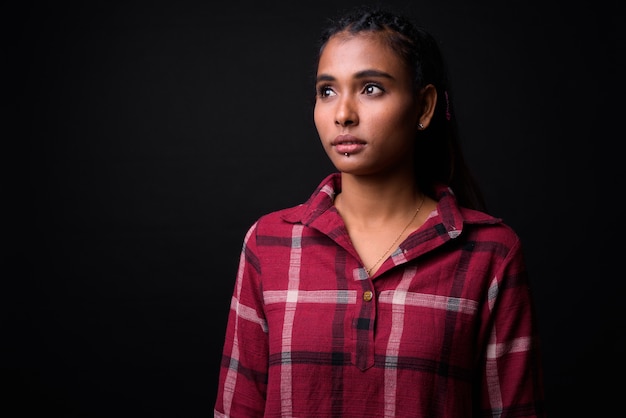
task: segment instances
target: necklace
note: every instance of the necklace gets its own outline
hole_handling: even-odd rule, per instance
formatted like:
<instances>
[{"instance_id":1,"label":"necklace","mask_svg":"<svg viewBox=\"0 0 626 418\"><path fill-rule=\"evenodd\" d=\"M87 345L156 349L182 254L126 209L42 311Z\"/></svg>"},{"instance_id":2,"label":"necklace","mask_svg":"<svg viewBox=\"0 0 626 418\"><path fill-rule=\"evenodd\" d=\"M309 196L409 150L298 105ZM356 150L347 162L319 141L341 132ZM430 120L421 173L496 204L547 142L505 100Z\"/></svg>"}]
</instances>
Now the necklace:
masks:
<instances>
[{"instance_id":1,"label":"necklace","mask_svg":"<svg viewBox=\"0 0 626 418\"><path fill-rule=\"evenodd\" d=\"M368 268L364 268L369 277L371 272L371 271L380 263L389 252L393 249L400 239L405 232L414 221L422 206L425 200L425 195L423 195L420 203L408 224L404 228L390 246L372 266Z\"/></svg>"}]
</instances>

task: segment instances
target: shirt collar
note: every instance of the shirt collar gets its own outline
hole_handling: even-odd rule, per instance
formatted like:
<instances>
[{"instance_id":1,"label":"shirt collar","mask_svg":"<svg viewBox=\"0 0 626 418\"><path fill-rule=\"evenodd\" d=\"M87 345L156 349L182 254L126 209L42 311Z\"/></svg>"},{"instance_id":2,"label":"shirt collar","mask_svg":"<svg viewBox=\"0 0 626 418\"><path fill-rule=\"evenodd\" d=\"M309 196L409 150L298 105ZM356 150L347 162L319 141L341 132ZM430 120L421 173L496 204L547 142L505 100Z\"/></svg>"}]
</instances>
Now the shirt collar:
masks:
<instances>
[{"instance_id":1,"label":"shirt collar","mask_svg":"<svg viewBox=\"0 0 626 418\"><path fill-rule=\"evenodd\" d=\"M312 226L324 231L336 218L339 214L334 209L334 197L341 192L341 174L337 172L329 175L320 183L306 202L283 213L282 218L289 223L301 223L307 226ZM437 203L437 213L433 216L439 218L436 223L445 228L450 238L454 238L460 234L465 223L475 224L486 223L490 224L502 222L501 220L481 212L459 207L452 189L446 185L440 184L435 187ZM330 220L323 214L332 215Z\"/></svg>"}]
</instances>

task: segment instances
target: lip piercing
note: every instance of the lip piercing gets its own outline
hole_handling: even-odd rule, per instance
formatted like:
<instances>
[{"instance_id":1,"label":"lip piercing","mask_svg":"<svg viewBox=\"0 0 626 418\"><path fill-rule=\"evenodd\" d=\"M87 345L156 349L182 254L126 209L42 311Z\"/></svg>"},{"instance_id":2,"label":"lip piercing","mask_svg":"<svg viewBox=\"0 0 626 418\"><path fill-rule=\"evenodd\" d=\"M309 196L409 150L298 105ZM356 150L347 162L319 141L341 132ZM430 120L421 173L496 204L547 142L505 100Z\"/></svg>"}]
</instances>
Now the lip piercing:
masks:
<instances>
[{"instance_id":1,"label":"lip piercing","mask_svg":"<svg viewBox=\"0 0 626 418\"><path fill-rule=\"evenodd\" d=\"M347 152L343 154L347 157L349 157L349 153Z\"/></svg>"}]
</instances>

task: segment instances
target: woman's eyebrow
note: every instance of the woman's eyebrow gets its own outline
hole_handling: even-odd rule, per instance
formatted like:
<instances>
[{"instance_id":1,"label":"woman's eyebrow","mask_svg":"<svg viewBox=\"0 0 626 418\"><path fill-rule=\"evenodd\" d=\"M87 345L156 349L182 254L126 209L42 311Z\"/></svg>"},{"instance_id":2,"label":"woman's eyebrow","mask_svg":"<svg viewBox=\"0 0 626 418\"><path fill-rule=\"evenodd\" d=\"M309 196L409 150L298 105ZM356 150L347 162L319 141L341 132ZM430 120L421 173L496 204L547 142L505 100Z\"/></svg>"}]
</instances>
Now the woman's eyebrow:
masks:
<instances>
[{"instance_id":1,"label":"woman's eyebrow","mask_svg":"<svg viewBox=\"0 0 626 418\"><path fill-rule=\"evenodd\" d=\"M367 69L369 70L364 70L357 73L356 72L355 78L362 78L377 77L381 77L391 79L395 78L393 77L387 73L382 71L371 69Z\"/></svg>"},{"instance_id":2,"label":"woman's eyebrow","mask_svg":"<svg viewBox=\"0 0 626 418\"><path fill-rule=\"evenodd\" d=\"M391 79L394 77L385 72L377 70L371 69L367 70L360 71L355 74L354 78L358 79L374 77L381 77ZM328 81L334 81L337 79L331 75L327 74L319 74L316 79L317 82Z\"/></svg>"},{"instance_id":3,"label":"woman's eyebrow","mask_svg":"<svg viewBox=\"0 0 626 418\"><path fill-rule=\"evenodd\" d=\"M327 74L319 74L316 79L316 82L329 81L333 81L337 80L332 76Z\"/></svg>"}]
</instances>

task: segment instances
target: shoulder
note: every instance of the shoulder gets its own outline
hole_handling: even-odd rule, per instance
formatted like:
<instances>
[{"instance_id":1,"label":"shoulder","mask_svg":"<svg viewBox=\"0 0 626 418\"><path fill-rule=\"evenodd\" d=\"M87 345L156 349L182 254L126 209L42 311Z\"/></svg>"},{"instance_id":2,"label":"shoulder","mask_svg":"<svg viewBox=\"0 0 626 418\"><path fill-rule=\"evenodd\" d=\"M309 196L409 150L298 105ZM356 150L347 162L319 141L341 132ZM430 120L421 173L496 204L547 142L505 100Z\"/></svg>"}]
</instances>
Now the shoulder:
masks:
<instances>
[{"instance_id":1,"label":"shoulder","mask_svg":"<svg viewBox=\"0 0 626 418\"><path fill-rule=\"evenodd\" d=\"M446 235L451 239L462 238L459 242L467 242L473 244L484 243L486 247L514 249L519 247L519 238L516 232L500 218L483 211L472 209L459 205L454 193L451 188L445 185L438 185L436 190L438 199L436 221L439 235Z\"/></svg>"},{"instance_id":2,"label":"shoulder","mask_svg":"<svg viewBox=\"0 0 626 418\"><path fill-rule=\"evenodd\" d=\"M520 237L516 231L500 217L496 217L487 213L471 209L461 208L460 211L463 219L464 227L476 240L483 241L498 242L505 245L510 248L515 248L520 246Z\"/></svg>"},{"instance_id":3,"label":"shoulder","mask_svg":"<svg viewBox=\"0 0 626 418\"><path fill-rule=\"evenodd\" d=\"M285 208L282 208L262 215L256 222L257 225L262 226L267 226L281 224L285 223L292 224L300 221L304 215L307 209L305 202L297 205Z\"/></svg>"},{"instance_id":4,"label":"shoulder","mask_svg":"<svg viewBox=\"0 0 626 418\"><path fill-rule=\"evenodd\" d=\"M485 230L493 230L508 236L517 237L517 234L514 229L501 218L496 216L491 215L488 213L477 210L465 208L460 208L461 214L464 223L469 226L473 225Z\"/></svg>"},{"instance_id":5,"label":"shoulder","mask_svg":"<svg viewBox=\"0 0 626 418\"><path fill-rule=\"evenodd\" d=\"M261 227L271 227L276 225L287 224L291 225L296 224L303 224L308 226L317 220L320 216L328 211L333 205L333 199L340 189L340 183L341 181L339 173L332 173L322 180L307 200L303 203L273 211L262 216L258 219L257 224Z\"/></svg>"}]
</instances>

